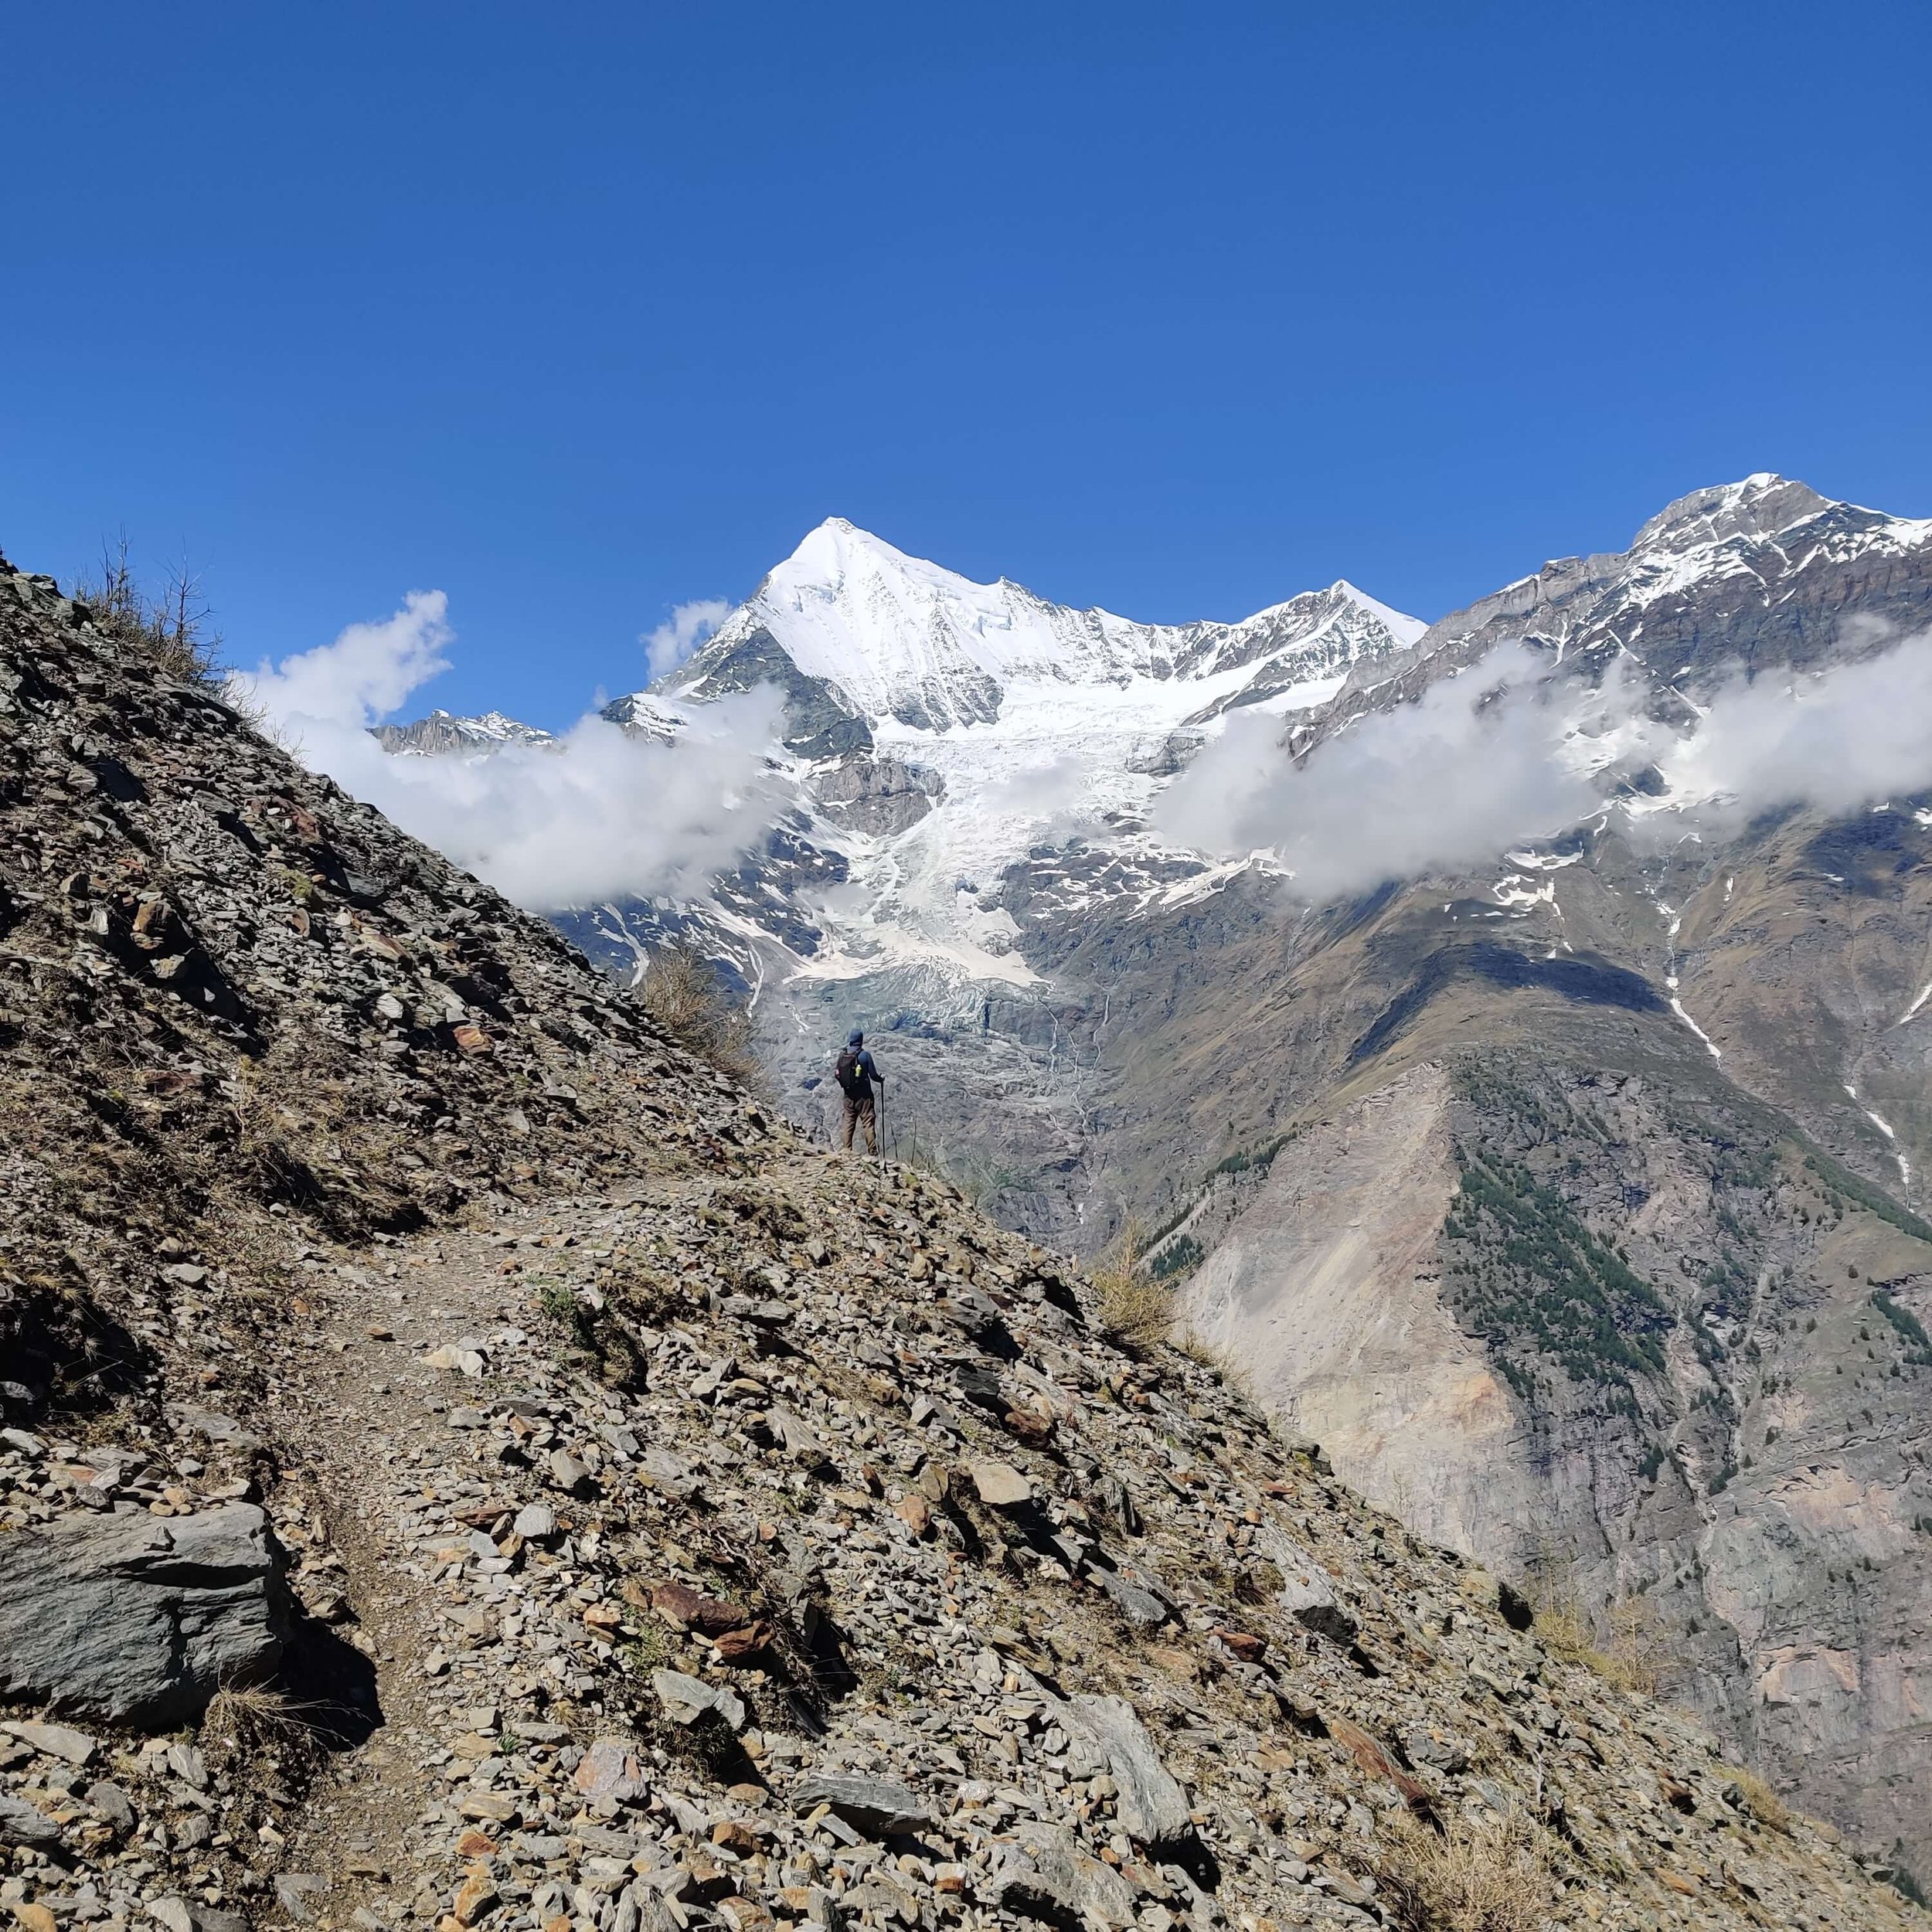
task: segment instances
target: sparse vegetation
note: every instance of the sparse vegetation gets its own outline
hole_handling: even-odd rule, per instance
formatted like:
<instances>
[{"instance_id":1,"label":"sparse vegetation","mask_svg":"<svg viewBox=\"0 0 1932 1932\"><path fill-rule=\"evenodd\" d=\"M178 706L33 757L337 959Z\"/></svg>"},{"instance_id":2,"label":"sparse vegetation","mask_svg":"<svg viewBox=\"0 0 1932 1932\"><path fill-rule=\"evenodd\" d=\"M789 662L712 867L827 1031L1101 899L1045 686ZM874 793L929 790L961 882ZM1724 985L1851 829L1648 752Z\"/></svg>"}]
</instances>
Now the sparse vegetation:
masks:
<instances>
[{"instance_id":1,"label":"sparse vegetation","mask_svg":"<svg viewBox=\"0 0 1932 1932\"><path fill-rule=\"evenodd\" d=\"M1205 1250L1191 1234L1182 1234L1155 1252L1148 1263L1148 1271L1158 1280L1166 1281L1179 1274L1192 1271L1205 1257Z\"/></svg>"},{"instance_id":2,"label":"sparse vegetation","mask_svg":"<svg viewBox=\"0 0 1932 1932\"><path fill-rule=\"evenodd\" d=\"M1791 1817L1788 1809L1766 1780L1756 1772L1747 1768L1726 1767L1732 1783L1735 1786L1740 1807L1762 1825L1781 1832L1789 1831Z\"/></svg>"},{"instance_id":3,"label":"sparse vegetation","mask_svg":"<svg viewBox=\"0 0 1932 1932\"><path fill-rule=\"evenodd\" d=\"M1523 1165L1499 1154L1463 1149L1461 1182L1444 1226L1445 1236L1464 1250L1451 1264L1447 1284L1458 1313L1507 1361L1523 1340L1557 1360L1572 1379L1585 1386L1629 1386L1631 1376L1660 1374L1665 1364L1661 1336L1670 1318L1663 1299L1621 1257L1596 1237L1561 1195Z\"/></svg>"},{"instance_id":4,"label":"sparse vegetation","mask_svg":"<svg viewBox=\"0 0 1932 1932\"><path fill-rule=\"evenodd\" d=\"M1560 1563L1546 1566L1539 1581L1532 1628L1547 1651L1564 1662L1587 1668L1615 1688L1633 1693L1654 1696L1662 1684L1666 1648L1654 1610L1640 1597L1628 1597L1611 1606L1607 1614L1608 1638L1600 1645L1593 1622Z\"/></svg>"},{"instance_id":5,"label":"sparse vegetation","mask_svg":"<svg viewBox=\"0 0 1932 1932\"><path fill-rule=\"evenodd\" d=\"M1210 1179L1216 1175L1236 1175L1251 1170L1265 1175L1280 1151L1297 1137L1294 1131L1281 1134L1257 1148L1237 1150L1217 1162L1208 1172Z\"/></svg>"},{"instance_id":6,"label":"sparse vegetation","mask_svg":"<svg viewBox=\"0 0 1932 1932\"><path fill-rule=\"evenodd\" d=\"M1117 1240L1110 1257L1094 1269L1090 1277L1097 1293L1103 1332L1111 1338L1132 1347L1145 1347L1168 1338L1174 1318L1172 1291L1164 1281L1154 1279L1141 1270L1142 1242L1138 1225L1130 1223Z\"/></svg>"},{"instance_id":7,"label":"sparse vegetation","mask_svg":"<svg viewBox=\"0 0 1932 1932\"><path fill-rule=\"evenodd\" d=\"M250 1755L263 1750L283 1750L291 1746L308 1747L325 1728L324 1709L267 1686L228 1685L217 1692L202 1718L199 1734L202 1743L237 1755Z\"/></svg>"},{"instance_id":8,"label":"sparse vegetation","mask_svg":"<svg viewBox=\"0 0 1932 1932\"><path fill-rule=\"evenodd\" d=\"M1923 1910L1932 1910L1932 1900L1913 1872L1902 1863L1895 1863L1890 1882L1900 1895Z\"/></svg>"},{"instance_id":9,"label":"sparse vegetation","mask_svg":"<svg viewBox=\"0 0 1932 1932\"><path fill-rule=\"evenodd\" d=\"M1439 1828L1403 1813L1385 1827L1386 1848L1378 1866L1379 1896L1391 1923L1402 1932L1541 1932L1547 1926L1553 1879L1543 1832L1533 1821L1519 1812L1499 1818L1451 1818Z\"/></svg>"},{"instance_id":10,"label":"sparse vegetation","mask_svg":"<svg viewBox=\"0 0 1932 1932\"><path fill-rule=\"evenodd\" d=\"M139 583L132 566L128 539L124 534L103 541L97 564L73 580L69 594L87 607L97 626L120 645L147 658L166 676L219 691L226 682L219 658L223 640L212 624L212 611L202 594L199 577L184 563L170 567L158 591L151 594Z\"/></svg>"},{"instance_id":11,"label":"sparse vegetation","mask_svg":"<svg viewBox=\"0 0 1932 1932\"><path fill-rule=\"evenodd\" d=\"M679 940L655 951L636 995L648 1012L677 1043L747 1087L759 1090L764 1084L764 1070L754 1050L749 1005L733 995L714 964L689 941Z\"/></svg>"},{"instance_id":12,"label":"sparse vegetation","mask_svg":"<svg viewBox=\"0 0 1932 1932\"><path fill-rule=\"evenodd\" d=\"M1848 1206L1857 1206L1915 1239L1932 1244L1932 1225L1892 1200L1890 1197L1827 1155L1815 1150L1808 1152L1805 1165L1823 1185L1841 1215Z\"/></svg>"},{"instance_id":13,"label":"sparse vegetation","mask_svg":"<svg viewBox=\"0 0 1932 1932\"><path fill-rule=\"evenodd\" d=\"M1915 1366L1932 1366L1932 1338L1916 1316L1898 1304L1884 1289L1876 1289L1870 1297L1872 1305L1887 1321L1906 1345L1906 1361Z\"/></svg>"}]
</instances>

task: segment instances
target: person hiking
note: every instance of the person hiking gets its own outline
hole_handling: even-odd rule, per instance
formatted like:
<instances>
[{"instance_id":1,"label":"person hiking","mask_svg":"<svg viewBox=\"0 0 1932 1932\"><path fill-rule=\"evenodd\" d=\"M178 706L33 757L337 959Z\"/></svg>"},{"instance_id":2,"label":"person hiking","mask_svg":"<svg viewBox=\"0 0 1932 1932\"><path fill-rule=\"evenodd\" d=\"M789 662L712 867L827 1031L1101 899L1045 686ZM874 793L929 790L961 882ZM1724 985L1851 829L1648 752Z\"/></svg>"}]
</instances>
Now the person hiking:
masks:
<instances>
[{"instance_id":1,"label":"person hiking","mask_svg":"<svg viewBox=\"0 0 1932 1932\"><path fill-rule=\"evenodd\" d=\"M883 1080L869 1050L864 1047L862 1032L855 1029L849 1035L846 1046L838 1056L834 1072L844 1096L842 1148L848 1152L852 1149L855 1131L862 1125L866 1152L876 1155L878 1151L873 1085L876 1082L883 1093Z\"/></svg>"}]
</instances>

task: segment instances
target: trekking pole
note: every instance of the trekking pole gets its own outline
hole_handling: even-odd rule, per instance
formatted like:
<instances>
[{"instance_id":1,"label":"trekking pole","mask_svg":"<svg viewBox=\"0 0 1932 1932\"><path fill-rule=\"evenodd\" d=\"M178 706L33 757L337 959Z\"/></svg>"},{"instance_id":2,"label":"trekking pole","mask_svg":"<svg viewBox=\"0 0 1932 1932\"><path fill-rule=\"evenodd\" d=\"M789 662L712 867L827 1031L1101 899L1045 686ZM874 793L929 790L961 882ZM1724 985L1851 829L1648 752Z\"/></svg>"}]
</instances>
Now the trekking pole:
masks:
<instances>
[{"instance_id":1,"label":"trekking pole","mask_svg":"<svg viewBox=\"0 0 1932 1932\"><path fill-rule=\"evenodd\" d=\"M876 1149L881 1172L885 1171L886 1159L886 1152L885 1094L883 1080L879 1085L877 1094L877 1143Z\"/></svg>"}]
</instances>

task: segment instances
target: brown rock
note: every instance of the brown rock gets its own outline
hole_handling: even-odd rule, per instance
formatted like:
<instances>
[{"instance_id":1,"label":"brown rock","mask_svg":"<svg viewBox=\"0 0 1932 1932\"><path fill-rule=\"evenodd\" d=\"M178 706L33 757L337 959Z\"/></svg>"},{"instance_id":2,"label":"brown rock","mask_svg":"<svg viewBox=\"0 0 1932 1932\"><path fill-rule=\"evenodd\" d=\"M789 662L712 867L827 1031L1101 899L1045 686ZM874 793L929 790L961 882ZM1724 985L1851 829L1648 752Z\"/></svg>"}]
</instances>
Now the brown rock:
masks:
<instances>
[{"instance_id":1,"label":"brown rock","mask_svg":"<svg viewBox=\"0 0 1932 1932\"><path fill-rule=\"evenodd\" d=\"M743 1628L752 1621L748 1611L742 1606L709 1597L686 1584L675 1581L651 1587L649 1594L652 1607L680 1626L713 1636Z\"/></svg>"},{"instance_id":2,"label":"brown rock","mask_svg":"<svg viewBox=\"0 0 1932 1932\"><path fill-rule=\"evenodd\" d=\"M520 1818L519 1808L514 1801L503 1795L487 1792L473 1792L464 1794L458 1804L461 1815L468 1819L512 1826Z\"/></svg>"},{"instance_id":3,"label":"brown rock","mask_svg":"<svg viewBox=\"0 0 1932 1932\"><path fill-rule=\"evenodd\" d=\"M610 1798L624 1802L641 1794L644 1788L642 1766L626 1740L619 1736L598 1738L588 1747L572 1777L577 1790L594 1798Z\"/></svg>"},{"instance_id":4,"label":"brown rock","mask_svg":"<svg viewBox=\"0 0 1932 1932\"><path fill-rule=\"evenodd\" d=\"M487 1872L478 1869L470 1872L457 1893L451 1914L460 1927L473 1927L498 1900L494 1882Z\"/></svg>"},{"instance_id":5,"label":"brown rock","mask_svg":"<svg viewBox=\"0 0 1932 1932\"><path fill-rule=\"evenodd\" d=\"M771 1626L761 1620L719 1634L713 1641L720 1658L727 1665L739 1665L751 1663L768 1651L775 1638Z\"/></svg>"},{"instance_id":6,"label":"brown rock","mask_svg":"<svg viewBox=\"0 0 1932 1932\"><path fill-rule=\"evenodd\" d=\"M1230 1628L1216 1628L1213 1634L1234 1656L1245 1662L1259 1663L1267 1650L1267 1640L1261 1636Z\"/></svg>"},{"instance_id":7,"label":"brown rock","mask_svg":"<svg viewBox=\"0 0 1932 1932\"><path fill-rule=\"evenodd\" d=\"M1029 1447L1042 1447L1052 1440L1055 1426L1053 1417L1030 1409L1021 1408L1009 1411L1003 1419L1009 1431Z\"/></svg>"}]
</instances>

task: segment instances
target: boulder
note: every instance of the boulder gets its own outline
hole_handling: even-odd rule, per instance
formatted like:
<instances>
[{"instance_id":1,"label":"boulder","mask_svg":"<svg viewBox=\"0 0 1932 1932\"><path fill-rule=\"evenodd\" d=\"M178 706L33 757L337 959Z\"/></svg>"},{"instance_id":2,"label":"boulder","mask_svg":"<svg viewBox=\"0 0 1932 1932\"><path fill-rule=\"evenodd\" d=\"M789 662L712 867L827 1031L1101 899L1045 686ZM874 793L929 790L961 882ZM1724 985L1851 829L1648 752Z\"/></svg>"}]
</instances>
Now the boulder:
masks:
<instances>
[{"instance_id":1,"label":"boulder","mask_svg":"<svg viewBox=\"0 0 1932 1932\"><path fill-rule=\"evenodd\" d=\"M1282 1577L1277 1601L1306 1628L1341 1645L1353 1644L1359 1631L1356 1620L1340 1600L1325 1574L1311 1556L1284 1536L1277 1534L1267 1538L1264 1546Z\"/></svg>"},{"instance_id":2,"label":"boulder","mask_svg":"<svg viewBox=\"0 0 1932 1932\"><path fill-rule=\"evenodd\" d=\"M1477 1568L1468 1570L1460 1581L1461 1593L1471 1601L1496 1611L1512 1628L1525 1631L1534 1627L1534 1607L1526 1598L1502 1578L1485 1570Z\"/></svg>"},{"instance_id":3,"label":"boulder","mask_svg":"<svg viewBox=\"0 0 1932 1932\"><path fill-rule=\"evenodd\" d=\"M160 1729L196 1718L223 1685L259 1682L274 1672L286 1638L289 1611L281 1555L260 1508L237 1502L185 1517L71 1516L0 1539L0 1695L59 1710L84 1711L113 1722Z\"/></svg>"},{"instance_id":4,"label":"boulder","mask_svg":"<svg viewBox=\"0 0 1932 1932\"><path fill-rule=\"evenodd\" d=\"M1141 1573L1131 1567L1124 1572L1102 1556L1090 1563L1083 1573L1104 1590L1131 1621L1148 1628L1158 1628L1168 1620L1175 1608L1172 1598Z\"/></svg>"},{"instance_id":5,"label":"boulder","mask_svg":"<svg viewBox=\"0 0 1932 1932\"><path fill-rule=\"evenodd\" d=\"M0 1845L44 1851L59 1847L61 1842L61 1828L32 1804L0 1791Z\"/></svg>"},{"instance_id":6,"label":"boulder","mask_svg":"<svg viewBox=\"0 0 1932 1932\"><path fill-rule=\"evenodd\" d=\"M982 1502L995 1507L1008 1508L1029 1503L1032 1498L1032 1490L1026 1476L1008 1463L992 1459L971 1461L965 1465Z\"/></svg>"},{"instance_id":7,"label":"boulder","mask_svg":"<svg viewBox=\"0 0 1932 1932\"><path fill-rule=\"evenodd\" d=\"M1102 1756L1117 1786L1116 1811L1122 1829L1132 1838L1155 1851L1166 1851L1186 1845L1195 1836L1187 1799L1180 1785L1167 1770L1145 1728L1125 1699L1082 1694L1070 1699L1062 1708L1063 1725L1071 1733L1084 1733Z\"/></svg>"}]
</instances>

